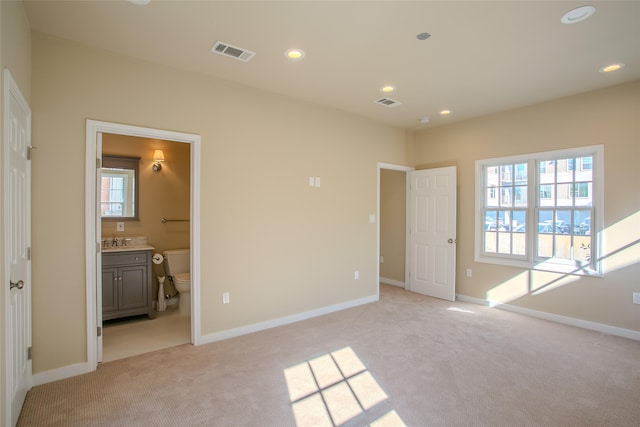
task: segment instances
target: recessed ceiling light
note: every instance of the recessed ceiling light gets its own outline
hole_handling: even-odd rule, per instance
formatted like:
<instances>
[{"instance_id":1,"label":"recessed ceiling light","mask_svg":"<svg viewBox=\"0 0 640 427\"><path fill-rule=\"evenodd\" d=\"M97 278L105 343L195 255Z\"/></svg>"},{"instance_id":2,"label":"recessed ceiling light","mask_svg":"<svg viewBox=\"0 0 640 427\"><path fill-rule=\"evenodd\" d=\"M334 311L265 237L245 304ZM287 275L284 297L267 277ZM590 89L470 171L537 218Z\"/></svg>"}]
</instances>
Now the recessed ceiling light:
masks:
<instances>
[{"instance_id":1,"label":"recessed ceiling light","mask_svg":"<svg viewBox=\"0 0 640 427\"><path fill-rule=\"evenodd\" d=\"M614 63L616 64L611 64L603 67L598 70L602 73L607 73L614 72L619 70L625 66L625 64L621 63Z\"/></svg>"},{"instance_id":2,"label":"recessed ceiling light","mask_svg":"<svg viewBox=\"0 0 640 427\"><path fill-rule=\"evenodd\" d=\"M417 34L417 36L416 36L418 40L425 40L431 37L431 36L432 35L427 32L424 32Z\"/></svg>"},{"instance_id":3,"label":"recessed ceiling light","mask_svg":"<svg viewBox=\"0 0 640 427\"><path fill-rule=\"evenodd\" d=\"M427 116L421 118L420 117L419 122L423 124L429 123L430 120L429 117L425 117Z\"/></svg>"},{"instance_id":4,"label":"recessed ceiling light","mask_svg":"<svg viewBox=\"0 0 640 427\"><path fill-rule=\"evenodd\" d=\"M287 58L296 60L301 59L305 56L305 52L299 49L287 49L289 50L285 51L285 55Z\"/></svg>"},{"instance_id":5,"label":"recessed ceiling light","mask_svg":"<svg viewBox=\"0 0 640 427\"><path fill-rule=\"evenodd\" d=\"M145 5L149 4L151 0L128 0L129 3L136 5Z\"/></svg>"},{"instance_id":6,"label":"recessed ceiling light","mask_svg":"<svg viewBox=\"0 0 640 427\"><path fill-rule=\"evenodd\" d=\"M395 91L395 87L391 85L386 85L382 87L381 86L380 91L386 93L390 93Z\"/></svg>"},{"instance_id":7,"label":"recessed ceiling light","mask_svg":"<svg viewBox=\"0 0 640 427\"><path fill-rule=\"evenodd\" d=\"M443 115L447 115L451 114L451 110L446 109L439 111L439 114L445 116Z\"/></svg>"},{"instance_id":8,"label":"recessed ceiling light","mask_svg":"<svg viewBox=\"0 0 640 427\"><path fill-rule=\"evenodd\" d=\"M586 20L594 14L596 10L594 6L583 6L574 9L566 13L562 16L561 21L564 24L572 24Z\"/></svg>"}]
</instances>

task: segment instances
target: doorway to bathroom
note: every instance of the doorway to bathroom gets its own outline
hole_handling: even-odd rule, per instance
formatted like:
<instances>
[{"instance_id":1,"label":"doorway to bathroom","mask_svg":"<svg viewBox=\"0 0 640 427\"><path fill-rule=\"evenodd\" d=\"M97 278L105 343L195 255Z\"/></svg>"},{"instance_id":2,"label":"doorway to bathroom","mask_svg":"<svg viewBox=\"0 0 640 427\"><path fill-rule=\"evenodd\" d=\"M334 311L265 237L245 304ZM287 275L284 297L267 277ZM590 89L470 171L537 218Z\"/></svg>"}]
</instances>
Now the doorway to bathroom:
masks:
<instances>
[{"instance_id":1,"label":"doorway to bathroom","mask_svg":"<svg viewBox=\"0 0 640 427\"><path fill-rule=\"evenodd\" d=\"M185 143L125 135L102 133L101 204L102 250L108 249L108 254L131 254L130 250L137 248L132 243L143 244L145 248L154 248L142 253L150 267L151 275L147 279L144 264L141 269L129 265L131 282L138 279L147 281L151 289L139 300L135 298L118 302L126 296L125 283L113 283L117 272L113 267L106 267L103 259L102 291L103 299L103 363L164 348L190 343L190 312L178 310L179 302L184 305L186 299L190 298L190 293L179 293L161 258L165 250L188 249L190 242L190 145ZM151 316L146 313L130 316L130 312L126 307L124 314L116 306L120 304L129 307L139 302L153 310ZM111 168L108 159L126 160L133 159L138 166L134 169ZM140 290L135 283L128 283L135 292ZM132 207L123 208L130 200ZM160 289L159 278L164 278ZM136 216L127 218L124 214Z\"/></svg>"},{"instance_id":2,"label":"doorway to bathroom","mask_svg":"<svg viewBox=\"0 0 640 427\"><path fill-rule=\"evenodd\" d=\"M87 333L89 364L105 362L187 343L197 344L199 333L199 304L191 304L191 311L181 313L178 308L180 295L170 280L164 279L160 287L158 277L167 277L165 263L159 258L166 249L190 249L191 293L184 294L192 303L199 296L199 232L199 136L139 127L87 120ZM105 164L100 162L107 158L134 159L137 165L133 172L116 168L105 169ZM143 255L136 265L112 268L110 260L103 266L103 253L120 259L138 259L137 254ZM128 312L128 302L120 301L126 310L114 313L114 300L130 298L144 307ZM146 284L131 290L122 286L125 268L132 279ZM105 181L110 192L105 208ZM118 180L120 174L125 174L125 179ZM94 253L91 249L94 245L99 249ZM112 278L119 276L113 285Z\"/></svg>"}]
</instances>

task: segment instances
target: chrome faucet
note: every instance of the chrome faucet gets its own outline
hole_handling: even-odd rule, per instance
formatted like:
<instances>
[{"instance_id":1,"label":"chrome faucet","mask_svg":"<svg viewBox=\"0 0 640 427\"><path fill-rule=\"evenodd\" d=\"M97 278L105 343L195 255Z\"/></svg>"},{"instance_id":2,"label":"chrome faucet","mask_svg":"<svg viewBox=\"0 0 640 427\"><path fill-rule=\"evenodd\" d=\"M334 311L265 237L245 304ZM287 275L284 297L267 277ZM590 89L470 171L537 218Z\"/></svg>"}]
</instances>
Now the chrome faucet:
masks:
<instances>
[{"instance_id":1,"label":"chrome faucet","mask_svg":"<svg viewBox=\"0 0 640 427\"><path fill-rule=\"evenodd\" d=\"M116 237L113 237L112 244L113 247L117 247L118 245L118 241Z\"/></svg>"}]
</instances>

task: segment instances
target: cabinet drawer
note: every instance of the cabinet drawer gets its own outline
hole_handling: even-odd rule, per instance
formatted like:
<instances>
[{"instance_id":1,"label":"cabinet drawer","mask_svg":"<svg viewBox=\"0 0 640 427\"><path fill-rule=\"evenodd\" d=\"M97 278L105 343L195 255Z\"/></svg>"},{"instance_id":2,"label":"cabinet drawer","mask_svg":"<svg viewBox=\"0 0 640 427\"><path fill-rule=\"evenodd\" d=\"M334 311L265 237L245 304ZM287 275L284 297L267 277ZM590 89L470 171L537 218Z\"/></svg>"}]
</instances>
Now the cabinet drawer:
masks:
<instances>
[{"instance_id":1,"label":"cabinet drawer","mask_svg":"<svg viewBox=\"0 0 640 427\"><path fill-rule=\"evenodd\" d=\"M149 261L150 251L140 251L138 252L128 252L105 254L102 255L102 264L104 267L115 266L129 265L136 264L145 264Z\"/></svg>"}]
</instances>

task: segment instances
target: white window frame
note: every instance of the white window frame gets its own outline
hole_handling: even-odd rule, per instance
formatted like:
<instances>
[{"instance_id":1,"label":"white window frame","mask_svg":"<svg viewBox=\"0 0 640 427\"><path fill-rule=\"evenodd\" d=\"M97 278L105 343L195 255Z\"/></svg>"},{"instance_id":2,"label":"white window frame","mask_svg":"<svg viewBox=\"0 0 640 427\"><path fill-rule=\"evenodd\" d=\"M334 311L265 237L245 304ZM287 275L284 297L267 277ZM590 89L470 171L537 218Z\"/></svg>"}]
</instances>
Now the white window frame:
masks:
<instances>
[{"instance_id":1,"label":"white window frame","mask_svg":"<svg viewBox=\"0 0 640 427\"><path fill-rule=\"evenodd\" d=\"M604 251L602 233L604 226L604 145L589 146L496 158L476 160L475 165L476 188L475 205L475 261L478 262L503 265L575 275L602 276L602 268L601 255ZM591 223L591 234L592 256L591 263L587 266L581 266L562 260L553 259L541 260L536 259L537 247L537 205L539 186L538 162L567 158L575 158L593 155L592 170L592 208L594 214ZM483 214L484 210L485 189L485 167L518 163L528 163L527 207L521 209L527 211L527 222L526 226L527 242L525 256L517 255L485 253L483 248L485 219Z\"/></svg>"}]
</instances>

